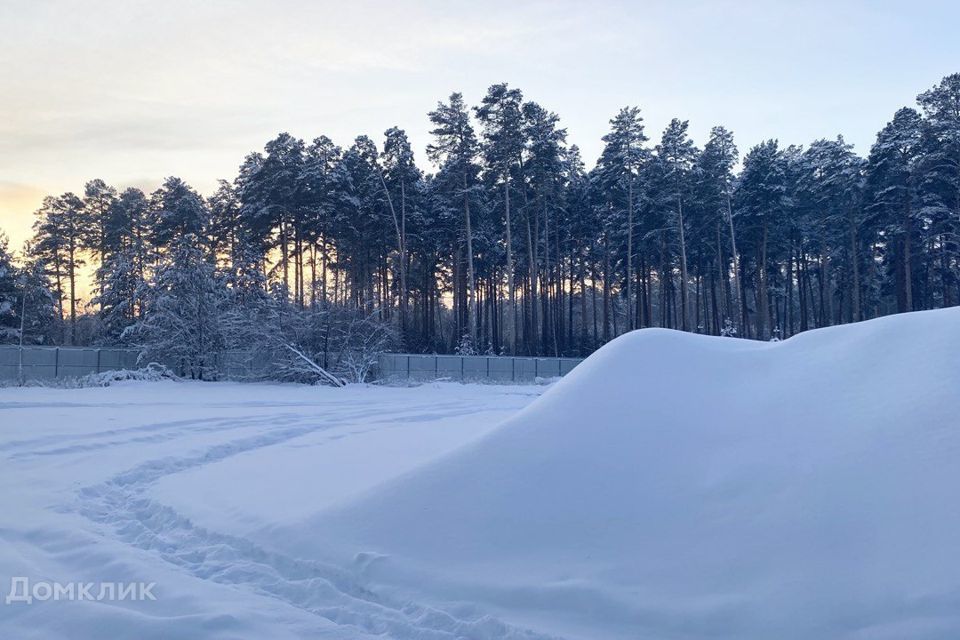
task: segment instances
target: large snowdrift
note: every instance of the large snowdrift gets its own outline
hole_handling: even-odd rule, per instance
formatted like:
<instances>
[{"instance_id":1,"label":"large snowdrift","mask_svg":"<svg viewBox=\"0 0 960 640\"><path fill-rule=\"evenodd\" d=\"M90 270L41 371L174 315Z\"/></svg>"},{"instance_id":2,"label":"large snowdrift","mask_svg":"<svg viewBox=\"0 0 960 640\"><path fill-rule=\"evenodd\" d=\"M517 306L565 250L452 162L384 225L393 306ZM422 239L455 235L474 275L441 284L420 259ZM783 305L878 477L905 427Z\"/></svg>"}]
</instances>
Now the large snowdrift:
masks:
<instances>
[{"instance_id":1,"label":"large snowdrift","mask_svg":"<svg viewBox=\"0 0 960 640\"><path fill-rule=\"evenodd\" d=\"M338 508L328 509L297 526L264 531L262 540L295 556L351 561L372 588L420 601L426 599L461 613L479 610L544 633L585 638L960 638L960 308L903 315L806 333L780 343L760 343L655 330L635 331L608 344L528 407L486 437Z\"/></svg>"}]
</instances>

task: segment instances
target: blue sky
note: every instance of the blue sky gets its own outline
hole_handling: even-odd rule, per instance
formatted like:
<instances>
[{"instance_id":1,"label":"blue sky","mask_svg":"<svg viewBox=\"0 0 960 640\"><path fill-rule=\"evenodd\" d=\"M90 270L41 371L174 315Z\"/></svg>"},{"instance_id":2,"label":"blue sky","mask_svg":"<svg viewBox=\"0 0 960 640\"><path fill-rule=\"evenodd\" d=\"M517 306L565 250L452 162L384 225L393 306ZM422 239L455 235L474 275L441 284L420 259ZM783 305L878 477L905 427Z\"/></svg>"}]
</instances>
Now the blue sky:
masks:
<instances>
[{"instance_id":1,"label":"blue sky","mask_svg":"<svg viewBox=\"0 0 960 640\"><path fill-rule=\"evenodd\" d=\"M80 190L87 179L98 176L117 186L155 187L165 176L177 174L207 194L219 178L232 178L243 156L283 130L308 139L324 133L345 147L361 132L377 138L394 124L408 130L424 168L429 126L425 114L452 91L461 91L475 104L490 84L506 81L557 114L590 165L597 157L609 118L623 105L641 106L653 142L672 116L690 120L693 138L700 144L713 124L732 128L742 151L768 137L799 144L841 133L863 154L894 111L947 74L960 71L960 2L765 2L757 1L593 2L316 2L285 0L242 2L3 0L0 11L0 225L18 246L28 233L32 214L44 194Z\"/></svg>"}]
</instances>

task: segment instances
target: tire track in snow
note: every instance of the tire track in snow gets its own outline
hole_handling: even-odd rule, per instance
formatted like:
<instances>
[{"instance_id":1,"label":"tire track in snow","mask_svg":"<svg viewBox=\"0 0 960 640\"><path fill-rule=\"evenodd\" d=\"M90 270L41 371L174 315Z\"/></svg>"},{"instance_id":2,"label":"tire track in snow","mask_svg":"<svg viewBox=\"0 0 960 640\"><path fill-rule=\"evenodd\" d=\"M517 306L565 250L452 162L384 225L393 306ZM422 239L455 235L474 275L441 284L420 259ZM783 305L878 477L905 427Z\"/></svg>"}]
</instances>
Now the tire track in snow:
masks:
<instances>
[{"instance_id":1,"label":"tire track in snow","mask_svg":"<svg viewBox=\"0 0 960 640\"><path fill-rule=\"evenodd\" d=\"M135 443L151 443L172 440L185 435L242 429L256 426L262 424L262 418L221 417L186 419L152 423L131 427L107 430L81 434L53 434L33 439L14 441L0 445L0 451L14 451L9 457L11 459L38 456L67 454ZM299 417L295 414L286 414L272 418L274 420L288 420ZM118 438L127 435L134 436L124 439L116 439L98 442L107 438ZM50 445L60 445L49 449L41 448Z\"/></svg>"},{"instance_id":2,"label":"tire track in snow","mask_svg":"<svg viewBox=\"0 0 960 640\"><path fill-rule=\"evenodd\" d=\"M196 525L167 505L163 505L145 495L148 488L162 477L216 462L243 453L283 443L314 432L331 429L350 422L381 418L373 422L383 425L430 420L476 412L458 405L459 410L441 411L437 404L406 406L399 415L383 421L380 411L371 409L338 414L327 421L304 416L277 428L276 417L262 416L256 419L269 424L268 431L178 456L170 456L144 462L97 485L80 490L77 511L127 544L159 555L165 561L200 579L236 586L281 601L335 623L366 633L398 639L447 640L544 640L546 636L519 629L480 612L468 618L454 616L443 610L410 602L393 602L365 588L349 569L312 561L302 560L266 550L247 539L216 532Z\"/></svg>"},{"instance_id":3,"label":"tire track in snow","mask_svg":"<svg viewBox=\"0 0 960 640\"><path fill-rule=\"evenodd\" d=\"M244 417L238 416L216 416L207 418L182 419L149 423L130 427L117 428L77 434L69 433L57 433L30 439L16 440L0 444L0 452L14 451L10 458L28 457L42 455L65 454L133 443L145 443L160 442L195 433L207 433L261 425L265 421L263 416ZM349 407L352 403L345 402L321 404L301 404L252 401L238 404L231 408L245 407L266 408L295 407L302 409L316 406L328 411L332 408ZM273 424L303 419L303 413L284 413L268 416ZM95 441L118 436L147 433L152 435L89 445L71 444L66 443ZM460 403L449 402L430 405L431 410L460 407ZM442 413L437 417L451 417L473 413L467 409L456 414ZM36 449L47 445L60 445L50 450ZM76 405L82 407L111 407L111 405ZM227 405L207 405L216 408L223 408ZM35 405L46 408L60 405ZM425 414L424 420L429 419L429 415ZM407 422L416 420L412 416Z\"/></svg>"}]
</instances>

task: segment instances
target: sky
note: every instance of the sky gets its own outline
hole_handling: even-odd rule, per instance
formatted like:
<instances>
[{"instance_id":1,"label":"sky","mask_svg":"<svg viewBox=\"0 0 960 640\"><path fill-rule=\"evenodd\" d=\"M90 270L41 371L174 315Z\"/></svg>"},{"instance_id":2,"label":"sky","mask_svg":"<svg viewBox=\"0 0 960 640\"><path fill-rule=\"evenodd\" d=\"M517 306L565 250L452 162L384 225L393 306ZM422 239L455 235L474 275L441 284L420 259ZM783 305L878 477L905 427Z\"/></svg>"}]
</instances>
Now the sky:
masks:
<instances>
[{"instance_id":1,"label":"sky","mask_svg":"<svg viewBox=\"0 0 960 640\"><path fill-rule=\"evenodd\" d=\"M155 188L167 176L178 175L207 195L220 178L232 179L243 157L283 130L308 140L324 134L346 147L361 133L382 141L382 132L395 124L408 131L422 167L430 168L423 151L430 138L426 113L455 90L475 105L492 83L507 82L558 115L589 165L598 157L609 120L623 105L641 106L652 145L672 117L690 120L691 135L701 145L712 126L722 124L733 131L742 152L768 137L795 145L841 134L863 154L898 107L912 105L917 94L960 69L960 2L714 0L551 2L500 0L399 2L382 0L312 1L0 0L0 226L17 249L29 235L33 216L44 195L82 191L85 181L98 177L118 187Z\"/></svg>"}]
</instances>

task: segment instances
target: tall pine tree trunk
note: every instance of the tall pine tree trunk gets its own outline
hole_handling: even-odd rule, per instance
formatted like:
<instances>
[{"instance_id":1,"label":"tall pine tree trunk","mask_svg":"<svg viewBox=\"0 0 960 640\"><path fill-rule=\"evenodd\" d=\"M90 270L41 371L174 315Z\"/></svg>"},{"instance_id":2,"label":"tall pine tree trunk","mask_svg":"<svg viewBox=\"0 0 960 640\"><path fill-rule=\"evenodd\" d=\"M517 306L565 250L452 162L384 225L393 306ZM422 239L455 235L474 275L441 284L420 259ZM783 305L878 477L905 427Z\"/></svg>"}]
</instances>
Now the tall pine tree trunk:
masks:
<instances>
[{"instance_id":1,"label":"tall pine tree trunk","mask_svg":"<svg viewBox=\"0 0 960 640\"><path fill-rule=\"evenodd\" d=\"M74 238L71 233L69 241L69 250L68 275L70 290L70 319L71 323L70 330L70 345L76 345L76 303L77 299L76 294L76 254L77 250Z\"/></svg>"},{"instance_id":2,"label":"tall pine tree trunk","mask_svg":"<svg viewBox=\"0 0 960 640\"><path fill-rule=\"evenodd\" d=\"M284 298L283 302L286 303L289 299L290 294L289 285L289 253L287 230L287 226L282 216L280 222L280 236L279 240L281 249L281 255L284 278Z\"/></svg>"},{"instance_id":3,"label":"tall pine tree trunk","mask_svg":"<svg viewBox=\"0 0 960 640\"><path fill-rule=\"evenodd\" d=\"M604 237L603 241L604 247L604 262L603 285L603 327L602 334L604 343L608 342L610 338L611 299L610 282L610 272L611 266L608 234L604 232Z\"/></svg>"},{"instance_id":4,"label":"tall pine tree trunk","mask_svg":"<svg viewBox=\"0 0 960 640\"><path fill-rule=\"evenodd\" d=\"M405 185L401 179L401 206L399 244L400 258L400 289L399 293L400 301L400 316L401 338L405 346L408 339L408 313L409 297L407 281L406 212L406 196Z\"/></svg>"},{"instance_id":5,"label":"tall pine tree trunk","mask_svg":"<svg viewBox=\"0 0 960 640\"><path fill-rule=\"evenodd\" d=\"M509 169L504 173L505 230L506 242L506 261L509 307L508 311L510 332L508 343L508 350L511 355L516 355L516 350L518 330L514 276L513 256L512 251L512 232L510 198Z\"/></svg>"},{"instance_id":6,"label":"tall pine tree trunk","mask_svg":"<svg viewBox=\"0 0 960 640\"><path fill-rule=\"evenodd\" d=\"M586 352L587 334L587 318L586 299L585 276L585 266L583 256L581 255L580 263L579 278L580 302L580 311L581 319L579 352L582 357Z\"/></svg>"},{"instance_id":7,"label":"tall pine tree trunk","mask_svg":"<svg viewBox=\"0 0 960 640\"><path fill-rule=\"evenodd\" d=\"M466 237L467 265L467 322L469 326L469 332L471 343L475 348L477 339L476 326L476 307L475 280L472 231L467 177L464 172L462 178L464 205L464 217Z\"/></svg>"},{"instance_id":8,"label":"tall pine tree trunk","mask_svg":"<svg viewBox=\"0 0 960 640\"><path fill-rule=\"evenodd\" d=\"M914 307L913 304L913 288L911 222L912 215L911 206L909 200L904 213L903 228L903 249L902 253L903 275L903 305L900 311L912 311Z\"/></svg>"},{"instance_id":9,"label":"tall pine tree trunk","mask_svg":"<svg viewBox=\"0 0 960 640\"><path fill-rule=\"evenodd\" d=\"M530 215L528 211L526 218L526 229L528 253L529 273L529 281L528 286L530 299L528 304L530 317L529 328L529 336L527 336L528 350L531 355L537 354L539 349L538 330L537 325L538 321L537 312L538 299L536 266L537 256L531 226Z\"/></svg>"},{"instance_id":10,"label":"tall pine tree trunk","mask_svg":"<svg viewBox=\"0 0 960 640\"><path fill-rule=\"evenodd\" d=\"M688 296L688 274L684 224L682 198L678 197L677 204L680 246L681 272L681 328L685 331L690 331L688 315L689 311Z\"/></svg>"},{"instance_id":11,"label":"tall pine tree trunk","mask_svg":"<svg viewBox=\"0 0 960 640\"><path fill-rule=\"evenodd\" d=\"M770 317L769 300L767 265L768 245L768 228L766 220L764 219L758 264L757 337L762 340L769 339L768 330L772 321Z\"/></svg>"},{"instance_id":12,"label":"tall pine tree trunk","mask_svg":"<svg viewBox=\"0 0 960 640\"><path fill-rule=\"evenodd\" d=\"M628 185L628 210L627 235L626 286L627 306L628 322L628 330L632 330L635 328L633 315L632 282L633 232L633 219L634 215L633 194L634 183L631 174Z\"/></svg>"},{"instance_id":13,"label":"tall pine tree trunk","mask_svg":"<svg viewBox=\"0 0 960 640\"><path fill-rule=\"evenodd\" d=\"M853 211L849 213L849 223L852 270L852 290L851 294L852 312L854 322L862 320L861 299L861 290L858 249L858 236Z\"/></svg>"},{"instance_id":14,"label":"tall pine tree trunk","mask_svg":"<svg viewBox=\"0 0 960 640\"><path fill-rule=\"evenodd\" d=\"M735 289L734 293L740 313L739 312L742 334L746 337L747 325L747 314L744 295L742 289L740 276L741 272L739 254L737 250L735 231L732 214L732 200L728 191L726 195L727 214L731 243Z\"/></svg>"}]
</instances>

